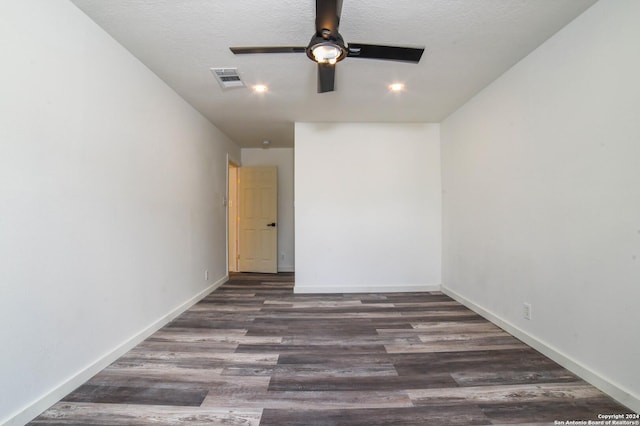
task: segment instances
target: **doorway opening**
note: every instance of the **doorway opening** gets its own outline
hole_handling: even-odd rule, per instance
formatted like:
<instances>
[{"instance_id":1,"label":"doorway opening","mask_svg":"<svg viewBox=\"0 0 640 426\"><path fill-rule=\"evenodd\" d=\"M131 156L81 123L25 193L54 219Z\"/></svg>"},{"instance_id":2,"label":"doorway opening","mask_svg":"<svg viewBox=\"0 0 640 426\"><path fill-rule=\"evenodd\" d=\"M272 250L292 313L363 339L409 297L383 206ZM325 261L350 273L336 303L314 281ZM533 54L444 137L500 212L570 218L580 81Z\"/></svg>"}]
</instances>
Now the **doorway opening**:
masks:
<instances>
[{"instance_id":1,"label":"doorway opening","mask_svg":"<svg viewBox=\"0 0 640 426\"><path fill-rule=\"evenodd\" d=\"M228 233L228 272L278 273L277 247L278 232L277 227L277 167L241 167L229 161L228 166L228 198L227 203Z\"/></svg>"}]
</instances>

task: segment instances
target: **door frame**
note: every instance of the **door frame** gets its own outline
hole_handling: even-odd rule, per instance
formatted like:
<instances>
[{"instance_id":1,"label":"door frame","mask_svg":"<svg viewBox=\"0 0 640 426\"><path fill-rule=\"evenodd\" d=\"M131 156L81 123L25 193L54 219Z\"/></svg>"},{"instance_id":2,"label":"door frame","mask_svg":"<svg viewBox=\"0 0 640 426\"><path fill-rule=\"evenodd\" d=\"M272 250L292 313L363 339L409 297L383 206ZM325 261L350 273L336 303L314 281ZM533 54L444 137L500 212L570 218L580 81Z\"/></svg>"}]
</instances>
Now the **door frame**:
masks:
<instances>
[{"instance_id":1,"label":"door frame","mask_svg":"<svg viewBox=\"0 0 640 426\"><path fill-rule=\"evenodd\" d=\"M238 170L240 166L227 155L226 192L226 225L226 260L227 276L231 272L238 272L238 224L237 220L238 208ZM231 185L234 185L235 191L232 192Z\"/></svg>"}]
</instances>

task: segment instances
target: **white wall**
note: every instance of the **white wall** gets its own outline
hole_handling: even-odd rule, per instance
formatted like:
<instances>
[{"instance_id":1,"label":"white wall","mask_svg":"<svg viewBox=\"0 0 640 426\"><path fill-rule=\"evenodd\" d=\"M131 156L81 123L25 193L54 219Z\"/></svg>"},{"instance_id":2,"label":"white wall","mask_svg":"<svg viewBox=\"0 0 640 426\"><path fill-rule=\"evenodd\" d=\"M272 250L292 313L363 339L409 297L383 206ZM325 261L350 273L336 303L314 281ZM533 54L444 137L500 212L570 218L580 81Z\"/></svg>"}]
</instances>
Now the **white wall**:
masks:
<instances>
[{"instance_id":1,"label":"white wall","mask_svg":"<svg viewBox=\"0 0 640 426\"><path fill-rule=\"evenodd\" d=\"M640 411L640 175L640 48L640 2L633 0L604 1L597 3L442 123L443 175L443 285L446 291L480 310L631 407ZM523 302L532 303L533 320L523 320Z\"/></svg>"},{"instance_id":2,"label":"white wall","mask_svg":"<svg viewBox=\"0 0 640 426\"><path fill-rule=\"evenodd\" d=\"M0 322L0 423L23 424L79 384L122 351L226 278L226 212L222 202L225 193L227 152L239 162L239 149L67 0L0 1L0 48L3 65L0 69ZM210 280L203 279L208 268Z\"/></svg>"},{"instance_id":3,"label":"white wall","mask_svg":"<svg viewBox=\"0 0 640 426\"><path fill-rule=\"evenodd\" d=\"M241 152L242 166L276 166L278 170L278 272L293 272L295 268L294 238L295 234L294 223L294 148L243 148Z\"/></svg>"},{"instance_id":4,"label":"white wall","mask_svg":"<svg viewBox=\"0 0 640 426\"><path fill-rule=\"evenodd\" d=\"M434 124L318 123L295 123L296 273L295 292L419 291L439 288L441 265L441 215L439 126Z\"/></svg>"}]
</instances>

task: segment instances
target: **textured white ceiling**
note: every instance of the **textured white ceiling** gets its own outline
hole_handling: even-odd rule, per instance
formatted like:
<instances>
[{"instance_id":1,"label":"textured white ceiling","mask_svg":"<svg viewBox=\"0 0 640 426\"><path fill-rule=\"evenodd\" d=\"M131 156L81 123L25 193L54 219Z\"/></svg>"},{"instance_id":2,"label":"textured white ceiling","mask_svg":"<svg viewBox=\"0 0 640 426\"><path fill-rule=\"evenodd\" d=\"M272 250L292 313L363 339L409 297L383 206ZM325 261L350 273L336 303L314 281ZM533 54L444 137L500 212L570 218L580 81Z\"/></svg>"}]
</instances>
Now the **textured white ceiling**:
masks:
<instances>
[{"instance_id":1,"label":"textured white ceiling","mask_svg":"<svg viewBox=\"0 0 640 426\"><path fill-rule=\"evenodd\" d=\"M158 75L221 130L243 147L258 147L266 138L275 146L293 146L293 123L298 121L377 122L439 122L596 1L592 0L396 0L344 0L339 31L348 42L426 47L420 65L348 57L337 65L335 92L316 94L316 65L303 54L232 55L229 46L306 46L314 31L315 1L308 0L70 0ZM247 89L222 90L210 71L211 67L237 67L247 85L262 83L269 86L269 93L258 95ZM406 90L401 93L389 93L387 86L396 81L405 82Z\"/></svg>"}]
</instances>

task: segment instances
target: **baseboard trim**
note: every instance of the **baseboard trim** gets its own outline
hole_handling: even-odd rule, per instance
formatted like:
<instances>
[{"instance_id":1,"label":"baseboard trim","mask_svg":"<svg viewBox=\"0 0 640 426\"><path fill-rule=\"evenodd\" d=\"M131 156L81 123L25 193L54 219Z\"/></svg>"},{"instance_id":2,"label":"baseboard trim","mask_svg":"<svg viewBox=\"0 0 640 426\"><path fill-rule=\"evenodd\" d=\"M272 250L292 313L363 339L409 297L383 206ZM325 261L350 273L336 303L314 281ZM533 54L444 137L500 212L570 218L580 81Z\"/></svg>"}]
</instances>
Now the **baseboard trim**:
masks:
<instances>
[{"instance_id":1,"label":"baseboard trim","mask_svg":"<svg viewBox=\"0 0 640 426\"><path fill-rule=\"evenodd\" d=\"M295 272L295 270L294 266L279 266L278 268L278 272Z\"/></svg>"},{"instance_id":2,"label":"baseboard trim","mask_svg":"<svg viewBox=\"0 0 640 426\"><path fill-rule=\"evenodd\" d=\"M6 426L23 425L32 420L102 370L178 316L201 300L230 279L227 274L197 294L131 337L115 348L60 384L40 398L4 420L0 420L0 425Z\"/></svg>"},{"instance_id":3,"label":"baseboard trim","mask_svg":"<svg viewBox=\"0 0 640 426\"><path fill-rule=\"evenodd\" d=\"M437 284L435 285L367 285L323 285L319 284L311 285L301 285L296 283L294 287L294 293L299 294L314 294L347 293L384 293L407 292L426 292L441 291L441 286Z\"/></svg>"},{"instance_id":4,"label":"baseboard trim","mask_svg":"<svg viewBox=\"0 0 640 426\"><path fill-rule=\"evenodd\" d=\"M449 288L442 286L441 291L480 315L522 341L556 362L632 410L637 413L640 412L640 397L634 395L630 392L584 365L577 360L559 350L491 312Z\"/></svg>"}]
</instances>

